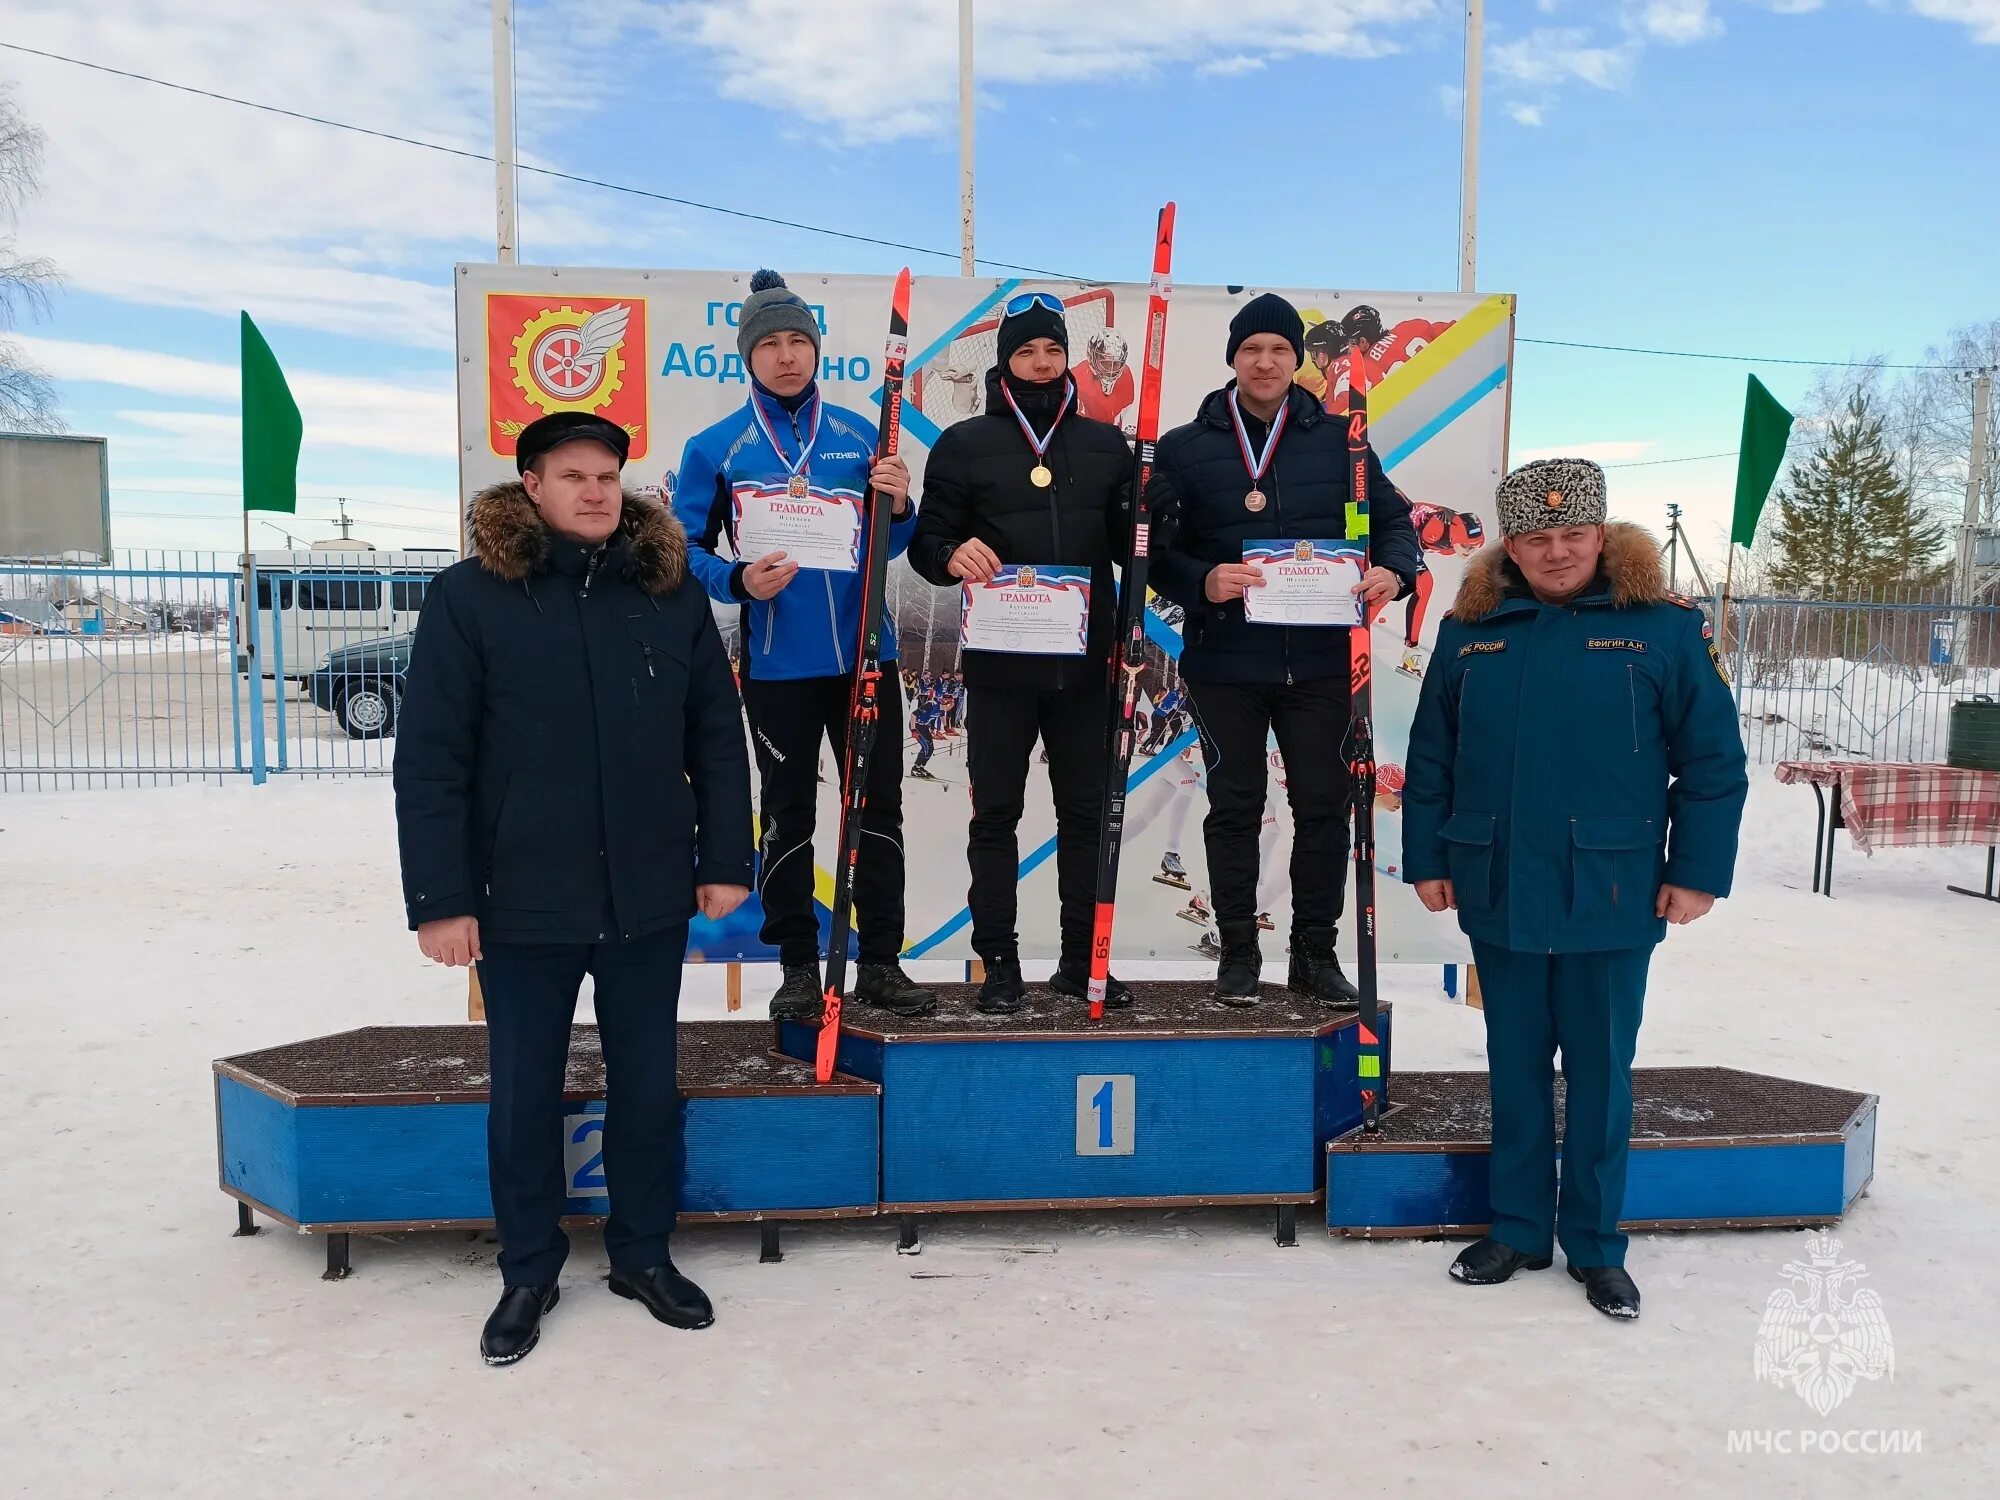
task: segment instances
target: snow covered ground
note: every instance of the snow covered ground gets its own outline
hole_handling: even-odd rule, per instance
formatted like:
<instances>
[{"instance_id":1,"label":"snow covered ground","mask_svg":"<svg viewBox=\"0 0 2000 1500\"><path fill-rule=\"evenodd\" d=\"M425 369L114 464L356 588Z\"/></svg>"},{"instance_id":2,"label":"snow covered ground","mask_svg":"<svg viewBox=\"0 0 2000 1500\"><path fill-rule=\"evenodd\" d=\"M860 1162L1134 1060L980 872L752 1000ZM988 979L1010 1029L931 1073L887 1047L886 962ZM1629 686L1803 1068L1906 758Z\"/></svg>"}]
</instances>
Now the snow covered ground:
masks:
<instances>
[{"instance_id":1,"label":"snow covered ground","mask_svg":"<svg viewBox=\"0 0 2000 1500\"><path fill-rule=\"evenodd\" d=\"M2000 1412L1989 1358L2000 1334L2000 1286L1987 1261L2000 1208L1994 1077L2000 1046L2000 909L1944 894L1945 882L1977 883L1974 851L1842 853L1837 901L1810 895L1811 794L1757 782L1738 897L1672 941L1655 966L1641 1063L1727 1063L1881 1094L1878 1176L1838 1235L1880 1297L1895 1341L1894 1379L1864 1384L1828 1417L1752 1375L1758 1320L1804 1236L1782 1231L1640 1237L1630 1259L1647 1307L1634 1327L1603 1320L1559 1268L1480 1291L1447 1280L1451 1245L1333 1242L1303 1222L1299 1249L1274 1248L1265 1215L1247 1212L985 1217L933 1225L920 1258L898 1258L885 1223L791 1229L784 1264L760 1267L749 1227L687 1230L676 1257L717 1299L718 1324L700 1335L668 1331L604 1290L601 1242L580 1236L540 1350L514 1370L482 1368L475 1339L497 1289L491 1246L440 1235L357 1241L351 1281L321 1283L322 1244L276 1231L237 1241L232 1203L216 1190L211 1059L358 1024L462 1020L464 979L425 965L399 920L388 786L365 781L0 795L0 1414L0 1494L67 1496L671 1493L676 1495L1197 1496L1408 1492L1543 1496L1993 1494ZM1391 970L1400 1068L1479 1066L1482 1018L1442 1000L1430 970ZM1797 1445L1799 1431L1922 1434L1916 1454L1730 1452L1732 1431ZM683 1013L722 1015L721 974L699 973Z\"/></svg>"}]
</instances>

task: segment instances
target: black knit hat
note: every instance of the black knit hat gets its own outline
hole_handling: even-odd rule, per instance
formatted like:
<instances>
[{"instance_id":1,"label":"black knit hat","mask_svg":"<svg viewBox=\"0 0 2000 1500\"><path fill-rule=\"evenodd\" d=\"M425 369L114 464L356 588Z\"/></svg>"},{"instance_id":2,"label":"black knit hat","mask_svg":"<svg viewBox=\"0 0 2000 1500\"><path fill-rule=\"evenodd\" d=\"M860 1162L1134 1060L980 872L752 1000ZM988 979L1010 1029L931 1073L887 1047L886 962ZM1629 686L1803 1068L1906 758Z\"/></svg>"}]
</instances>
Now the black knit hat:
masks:
<instances>
[{"instance_id":1,"label":"black knit hat","mask_svg":"<svg viewBox=\"0 0 2000 1500\"><path fill-rule=\"evenodd\" d=\"M1065 316L1037 300L1020 313L1004 316L997 331L997 357L1000 367L1005 370L1014 353L1031 340L1038 338L1050 338L1067 353L1069 349L1069 335Z\"/></svg>"},{"instance_id":2,"label":"black knit hat","mask_svg":"<svg viewBox=\"0 0 2000 1500\"><path fill-rule=\"evenodd\" d=\"M1225 361L1232 365L1241 345L1250 337L1260 334L1277 334L1289 342L1298 361L1304 362L1304 325L1300 314L1287 300L1273 293L1265 293L1246 303L1231 320Z\"/></svg>"}]
</instances>

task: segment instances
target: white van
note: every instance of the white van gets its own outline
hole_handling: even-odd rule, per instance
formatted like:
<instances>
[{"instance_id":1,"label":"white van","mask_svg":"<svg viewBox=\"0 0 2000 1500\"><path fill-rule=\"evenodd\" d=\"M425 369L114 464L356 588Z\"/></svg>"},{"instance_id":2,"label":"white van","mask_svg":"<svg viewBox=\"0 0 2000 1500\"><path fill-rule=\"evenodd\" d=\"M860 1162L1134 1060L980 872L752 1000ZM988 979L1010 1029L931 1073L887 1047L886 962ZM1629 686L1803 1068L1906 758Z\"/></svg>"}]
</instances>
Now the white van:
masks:
<instances>
[{"instance_id":1,"label":"white van","mask_svg":"<svg viewBox=\"0 0 2000 1500\"><path fill-rule=\"evenodd\" d=\"M306 551L255 552L251 557L256 583L256 642L262 657L262 676L298 680L310 676L332 651L413 631L430 578L458 560L457 554L447 550L381 551L370 548L331 548ZM240 575L235 589L238 669L247 673L250 635L245 612L245 584Z\"/></svg>"}]
</instances>

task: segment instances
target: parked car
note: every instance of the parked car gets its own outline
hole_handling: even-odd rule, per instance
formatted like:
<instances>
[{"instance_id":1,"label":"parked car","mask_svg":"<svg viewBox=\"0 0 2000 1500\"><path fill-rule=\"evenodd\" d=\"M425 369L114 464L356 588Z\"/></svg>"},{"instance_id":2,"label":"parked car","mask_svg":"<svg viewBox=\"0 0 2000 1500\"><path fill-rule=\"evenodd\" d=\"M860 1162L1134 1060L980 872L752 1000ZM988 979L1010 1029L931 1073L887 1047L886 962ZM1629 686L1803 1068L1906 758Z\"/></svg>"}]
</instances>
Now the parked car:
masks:
<instances>
[{"instance_id":1,"label":"parked car","mask_svg":"<svg viewBox=\"0 0 2000 1500\"><path fill-rule=\"evenodd\" d=\"M316 705L334 718L351 738L379 738L393 734L409 662L413 634L406 633L372 640L331 651L307 680L308 694Z\"/></svg>"}]
</instances>

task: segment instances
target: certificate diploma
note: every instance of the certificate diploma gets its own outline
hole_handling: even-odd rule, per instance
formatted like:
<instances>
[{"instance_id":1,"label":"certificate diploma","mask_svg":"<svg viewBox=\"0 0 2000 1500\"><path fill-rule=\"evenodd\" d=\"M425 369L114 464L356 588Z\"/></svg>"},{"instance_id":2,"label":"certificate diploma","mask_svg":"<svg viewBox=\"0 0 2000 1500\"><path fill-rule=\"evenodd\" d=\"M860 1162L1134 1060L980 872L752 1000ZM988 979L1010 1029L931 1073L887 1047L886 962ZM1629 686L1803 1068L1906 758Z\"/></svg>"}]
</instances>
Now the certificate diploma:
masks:
<instances>
[{"instance_id":1,"label":"certificate diploma","mask_svg":"<svg viewBox=\"0 0 2000 1500\"><path fill-rule=\"evenodd\" d=\"M783 484L771 485L739 485L734 489L735 549L739 559L748 562L779 551L801 568L838 572L858 572L863 535L862 499L859 492L813 487L800 497Z\"/></svg>"},{"instance_id":2,"label":"certificate diploma","mask_svg":"<svg viewBox=\"0 0 2000 1500\"><path fill-rule=\"evenodd\" d=\"M1023 563L1001 567L989 583L965 582L962 586L961 645L967 649L1026 654L1082 656L1087 651L1091 582L1089 569Z\"/></svg>"},{"instance_id":3,"label":"certificate diploma","mask_svg":"<svg viewBox=\"0 0 2000 1500\"><path fill-rule=\"evenodd\" d=\"M1243 544L1243 562L1262 569L1263 586L1247 588L1244 595L1245 617L1249 622L1281 625L1359 628L1362 623L1361 600L1353 591L1362 581L1366 568L1366 552L1363 543L1341 540L1311 539L1274 539Z\"/></svg>"}]
</instances>

